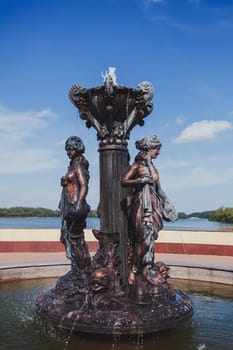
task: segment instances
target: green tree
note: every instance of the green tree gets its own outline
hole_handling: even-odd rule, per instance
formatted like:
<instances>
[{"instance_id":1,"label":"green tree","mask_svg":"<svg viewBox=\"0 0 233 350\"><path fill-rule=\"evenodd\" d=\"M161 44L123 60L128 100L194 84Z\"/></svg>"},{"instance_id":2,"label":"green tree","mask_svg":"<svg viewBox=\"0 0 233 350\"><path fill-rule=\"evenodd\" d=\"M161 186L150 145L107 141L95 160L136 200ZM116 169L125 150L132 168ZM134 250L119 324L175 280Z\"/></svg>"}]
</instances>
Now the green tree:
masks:
<instances>
[{"instance_id":1,"label":"green tree","mask_svg":"<svg viewBox=\"0 0 233 350\"><path fill-rule=\"evenodd\" d=\"M19 207L1 208L0 209L0 217L57 217L61 216L59 210L52 210L47 208L39 207L33 208L35 207L25 207L17 206ZM97 211L95 210L91 210L88 216L91 217L97 217Z\"/></svg>"},{"instance_id":2,"label":"green tree","mask_svg":"<svg viewBox=\"0 0 233 350\"><path fill-rule=\"evenodd\" d=\"M37 208L29 207L12 207L10 208L0 208L0 217L58 217L59 215L59 211L57 210L53 210L45 208L40 208L42 207Z\"/></svg>"},{"instance_id":3,"label":"green tree","mask_svg":"<svg viewBox=\"0 0 233 350\"><path fill-rule=\"evenodd\" d=\"M190 217L184 212L178 212L177 215L178 219L184 219Z\"/></svg>"},{"instance_id":4,"label":"green tree","mask_svg":"<svg viewBox=\"0 0 233 350\"><path fill-rule=\"evenodd\" d=\"M224 208L225 207L221 207L216 210L216 211L212 213L209 219L209 220L214 221L222 222L227 223L233 223L233 208L228 208L230 207Z\"/></svg>"}]
</instances>

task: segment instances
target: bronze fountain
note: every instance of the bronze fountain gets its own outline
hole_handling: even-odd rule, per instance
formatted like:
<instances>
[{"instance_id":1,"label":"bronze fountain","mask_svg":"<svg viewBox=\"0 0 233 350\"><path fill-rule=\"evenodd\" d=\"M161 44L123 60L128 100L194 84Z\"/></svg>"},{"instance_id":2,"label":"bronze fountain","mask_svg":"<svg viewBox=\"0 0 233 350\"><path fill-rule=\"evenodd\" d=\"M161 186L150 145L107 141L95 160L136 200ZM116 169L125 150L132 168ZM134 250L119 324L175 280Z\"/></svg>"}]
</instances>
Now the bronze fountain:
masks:
<instances>
[{"instance_id":1,"label":"bronze fountain","mask_svg":"<svg viewBox=\"0 0 233 350\"><path fill-rule=\"evenodd\" d=\"M67 256L71 261L71 269L67 274L58 279L55 287L37 298L36 309L41 318L55 326L78 332L101 334L134 334L151 333L174 327L191 317L193 312L191 299L183 292L175 289L169 281L169 269L163 262L157 261L154 256L154 243L163 225L163 220L176 221L176 214L173 204L161 188L158 172L151 161L158 156L161 146L157 135L145 137L135 143L139 151L133 164L129 165L128 142L131 130L137 125L143 126L145 118L152 112L153 106L152 100L154 92L152 84L146 81L139 84L137 90L116 84L115 68L110 67L104 75L104 82L102 86L87 89L79 85L72 86L69 93L69 98L78 109L81 119L85 120L88 128L92 127L96 128L99 145L100 177L100 200L98 210L100 221L100 229L92 230L99 243L99 247L95 255L91 256L84 238L84 230L88 213L90 208L86 201L89 179L88 162L84 156L85 147L82 140L75 135L67 139L65 147L70 163L66 175L61 179L62 191L60 206L62 222L61 239L65 247Z\"/></svg>"}]
</instances>

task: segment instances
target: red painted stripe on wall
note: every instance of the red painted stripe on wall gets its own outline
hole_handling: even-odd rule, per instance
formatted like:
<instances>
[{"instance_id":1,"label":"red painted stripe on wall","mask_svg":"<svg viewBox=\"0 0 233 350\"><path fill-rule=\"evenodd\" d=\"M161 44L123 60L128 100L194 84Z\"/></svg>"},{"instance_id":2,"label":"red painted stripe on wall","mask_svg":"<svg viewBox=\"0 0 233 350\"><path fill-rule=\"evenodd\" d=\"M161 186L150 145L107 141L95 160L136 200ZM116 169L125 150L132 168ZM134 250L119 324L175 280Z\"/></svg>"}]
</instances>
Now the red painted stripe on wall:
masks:
<instances>
[{"instance_id":1,"label":"red painted stripe on wall","mask_svg":"<svg viewBox=\"0 0 233 350\"><path fill-rule=\"evenodd\" d=\"M36 252L34 253L43 252L60 252L65 251L64 246L61 242L47 241L42 241L44 242L38 241L4 241L0 242L0 252ZM98 248L98 242L87 242L88 247L91 252L95 252Z\"/></svg>"},{"instance_id":2,"label":"red painted stripe on wall","mask_svg":"<svg viewBox=\"0 0 233 350\"><path fill-rule=\"evenodd\" d=\"M2 241L0 244L0 252L60 252L64 251L64 247L62 243L61 242L57 242L43 241L44 242L38 241L30 241L32 242L26 241Z\"/></svg>"},{"instance_id":3,"label":"red painted stripe on wall","mask_svg":"<svg viewBox=\"0 0 233 350\"><path fill-rule=\"evenodd\" d=\"M184 243L185 244L173 243L163 243L155 242L155 250L157 253L172 254L184 254L207 255L229 256L233 256L233 246L231 245L200 244ZM39 241L35 242L11 241L2 241L0 244L0 252L60 252L64 251L64 245L60 242L49 241L43 242ZM90 252L95 252L98 248L98 242L93 241L89 241L87 244Z\"/></svg>"},{"instance_id":4,"label":"red painted stripe on wall","mask_svg":"<svg viewBox=\"0 0 233 350\"><path fill-rule=\"evenodd\" d=\"M157 253L170 254L184 254L203 255L207 255L228 256L233 256L233 246L229 245L225 245L205 244L198 244L187 243L183 244L175 243L155 243L155 250Z\"/></svg>"}]
</instances>

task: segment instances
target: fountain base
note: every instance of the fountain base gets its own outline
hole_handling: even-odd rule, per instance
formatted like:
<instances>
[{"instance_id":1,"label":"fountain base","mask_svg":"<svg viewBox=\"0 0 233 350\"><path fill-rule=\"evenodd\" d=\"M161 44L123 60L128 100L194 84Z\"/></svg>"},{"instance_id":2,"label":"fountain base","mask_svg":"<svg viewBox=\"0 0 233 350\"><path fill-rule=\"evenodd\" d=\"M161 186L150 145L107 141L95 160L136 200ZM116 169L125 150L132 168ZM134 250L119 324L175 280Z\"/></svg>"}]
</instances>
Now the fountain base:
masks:
<instances>
[{"instance_id":1,"label":"fountain base","mask_svg":"<svg viewBox=\"0 0 233 350\"><path fill-rule=\"evenodd\" d=\"M38 313L42 318L56 327L70 330L73 332L79 332L99 334L113 334L118 335L131 334L152 333L167 329L173 328L190 318L193 313L191 300L187 294L183 292L175 290L171 284L166 280L157 279L157 283L149 284L143 276L137 276L134 286L124 291L117 287L114 291L109 289L109 281L106 272L98 285L96 281L90 283L91 279L84 275L77 277L77 270L74 274L71 270L69 273L59 279L55 287L44 294L37 298L36 307ZM144 286L147 285L146 294ZM89 289L86 284L89 283Z\"/></svg>"}]
</instances>

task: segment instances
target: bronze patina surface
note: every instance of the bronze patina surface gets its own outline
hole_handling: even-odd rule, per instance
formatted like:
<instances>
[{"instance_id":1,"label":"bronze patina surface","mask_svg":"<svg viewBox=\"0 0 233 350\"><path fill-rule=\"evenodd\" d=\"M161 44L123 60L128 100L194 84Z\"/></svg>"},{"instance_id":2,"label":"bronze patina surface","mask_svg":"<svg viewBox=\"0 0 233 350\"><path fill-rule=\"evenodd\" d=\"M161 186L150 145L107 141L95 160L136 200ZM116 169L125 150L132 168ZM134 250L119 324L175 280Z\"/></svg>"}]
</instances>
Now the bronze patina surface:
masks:
<instances>
[{"instance_id":1,"label":"bronze patina surface","mask_svg":"<svg viewBox=\"0 0 233 350\"><path fill-rule=\"evenodd\" d=\"M86 223L86 218L90 208L86 201L89 179L88 162L84 156L85 146L80 137L74 136L67 139L65 147L70 162L66 175L61 179L62 191L60 206L62 220L61 239L65 247L67 256L71 261L71 270L58 280L54 288L41 295L36 302L37 312L46 320L56 326L79 332L106 334L127 334L150 333L175 327L193 315L192 303L188 295L180 291L175 290L169 280L169 269L163 262L157 261L154 255L154 244L163 225L163 220L176 221L175 207L161 188L159 172L152 162L160 153L161 143L156 135L145 137L135 143L139 151L133 163L129 164L128 142L131 130L137 125L143 125L145 119L152 111L153 86L148 82L141 82L136 89L128 88L117 84L114 70L111 68L104 76L104 85L89 89L75 84L68 93L72 102L79 110L80 118L86 120L86 126L95 128L99 142L100 177L100 198L98 212L100 219L100 230L92 230L99 243L99 247L95 255L91 258L83 233Z\"/></svg>"}]
</instances>

